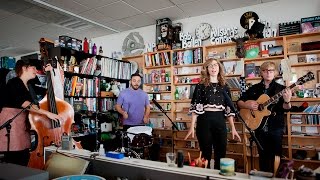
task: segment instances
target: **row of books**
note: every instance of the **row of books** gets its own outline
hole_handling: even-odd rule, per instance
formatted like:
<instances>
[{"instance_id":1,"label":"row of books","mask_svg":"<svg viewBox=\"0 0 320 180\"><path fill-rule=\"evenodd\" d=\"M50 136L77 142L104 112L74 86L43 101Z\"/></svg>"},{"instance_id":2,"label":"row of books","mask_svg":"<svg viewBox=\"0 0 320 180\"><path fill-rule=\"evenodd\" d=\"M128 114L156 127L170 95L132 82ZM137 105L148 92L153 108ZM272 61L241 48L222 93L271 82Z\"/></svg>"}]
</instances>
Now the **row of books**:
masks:
<instances>
[{"instance_id":1,"label":"row of books","mask_svg":"<svg viewBox=\"0 0 320 180\"><path fill-rule=\"evenodd\" d=\"M171 64L170 59L170 52L158 52L160 53L150 54L145 55L145 65L146 67L157 66L169 65Z\"/></svg>"},{"instance_id":2,"label":"row of books","mask_svg":"<svg viewBox=\"0 0 320 180\"><path fill-rule=\"evenodd\" d=\"M178 130L187 130L187 126L186 122L175 122L176 127L177 125Z\"/></svg>"},{"instance_id":3,"label":"row of books","mask_svg":"<svg viewBox=\"0 0 320 180\"><path fill-rule=\"evenodd\" d=\"M116 103L116 100L115 99L105 98L103 99L101 99L100 102L100 108L99 108L101 112L109 111L110 110L114 110L114 107Z\"/></svg>"},{"instance_id":4,"label":"row of books","mask_svg":"<svg viewBox=\"0 0 320 180\"><path fill-rule=\"evenodd\" d=\"M102 61L100 60L99 60L95 57L91 57L93 58L87 58L87 59L80 62L80 72L81 74L94 75L94 74L99 75L99 73L95 70L100 70L101 67L100 66L101 63L97 61Z\"/></svg>"},{"instance_id":5,"label":"row of books","mask_svg":"<svg viewBox=\"0 0 320 180\"><path fill-rule=\"evenodd\" d=\"M306 115L306 124L315 125L320 125L320 114L316 114L318 115ZM316 105L307 107L304 111L306 113L319 113L320 111L320 104L318 104Z\"/></svg>"},{"instance_id":6,"label":"row of books","mask_svg":"<svg viewBox=\"0 0 320 180\"><path fill-rule=\"evenodd\" d=\"M77 98L71 97L69 98L65 98L64 100L74 107L74 111L77 112L82 111L80 110L89 111L97 111L97 99L95 98Z\"/></svg>"},{"instance_id":7,"label":"row of books","mask_svg":"<svg viewBox=\"0 0 320 180\"><path fill-rule=\"evenodd\" d=\"M178 51L173 53L173 64L176 65L192 64L203 63L203 55L202 48L199 48L192 50Z\"/></svg>"},{"instance_id":8,"label":"row of books","mask_svg":"<svg viewBox=\"0 0 320 180\"><path fill-rule=\"evenodd\" d=\"M131 70L131 63L120 61L115 60L106 58L101 58L101 75L105 77L120 79L126 79L126 80L130 79L132 73Z\"/></svg>"},{"instance_id":9,"label":"row of books","mask_svg":"<svg viewBox=\"0 0 320 180\"><path fill-rule=\"evenodd\" d=\"M170 72L168 71L166 71L163 69L159 70L152 70L149 74L145 74L143 75L144 77L144 83L162 83L169 82L171 81Z\"/></svg>"},{"instance_id":10,"label":"row of books","mask_svg":"<svg viewBox=\"0 0 320 180\"><path fill-rule=\"evenodd\" d=\"M80 96L95 97L99 96L99 79L96 77L92 79L82 78L81 78L77 76L72 76L71 79L67 77L65 77L64 90L64 94L67 96Z\"/></svg>"},{"instance_id":11,"label":"row of books","mask_svg":"<svg viewBox=\"0 0 320 180\"><path fill-rule=\"evenodd\" d=\"M231 77L226 79L227 83L228 84L230 88L239 88L240 90L241 87L239 81L237 77Z\"/></svg>"}]
</instances>

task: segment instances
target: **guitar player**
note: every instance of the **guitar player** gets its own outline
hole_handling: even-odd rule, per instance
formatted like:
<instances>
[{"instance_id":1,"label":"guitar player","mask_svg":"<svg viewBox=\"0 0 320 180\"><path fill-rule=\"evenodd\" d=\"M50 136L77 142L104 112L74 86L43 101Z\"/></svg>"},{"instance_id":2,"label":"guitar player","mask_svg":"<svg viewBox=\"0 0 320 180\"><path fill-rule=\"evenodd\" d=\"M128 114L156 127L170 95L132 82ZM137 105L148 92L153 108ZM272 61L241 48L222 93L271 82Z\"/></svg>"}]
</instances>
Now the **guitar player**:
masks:
<instances>
[{"instance_id":1,"label":"guitar player","mask_svg":"<svg viewBox=\"0 0 320 180\"><path fill-rule=\"evenodd\" d=\"M275 63L269 61L263 63L260 67L260 74L263 78L260 83L254 85L247 90L240 98L237 103L239 108L244 108L254 110L258 110L258 104L256 100L263 94L266 94L270 97L281 91L285 89L282 97L276 102L267 107L271 112L271 114L264 118L269 118L266 122L265 126L257 128L255 131L256 136L261 145L264 150L258 150L259 154L259 165L260 171L273 172L274 170L275 157L277 156L281 157L282 145L282 139L284 131L284 112L289 110L291 106L290 102L292 94L291 90L280 84L275 82L275 78L278 73L276 69Z\"/></svg>"}]
</instances>

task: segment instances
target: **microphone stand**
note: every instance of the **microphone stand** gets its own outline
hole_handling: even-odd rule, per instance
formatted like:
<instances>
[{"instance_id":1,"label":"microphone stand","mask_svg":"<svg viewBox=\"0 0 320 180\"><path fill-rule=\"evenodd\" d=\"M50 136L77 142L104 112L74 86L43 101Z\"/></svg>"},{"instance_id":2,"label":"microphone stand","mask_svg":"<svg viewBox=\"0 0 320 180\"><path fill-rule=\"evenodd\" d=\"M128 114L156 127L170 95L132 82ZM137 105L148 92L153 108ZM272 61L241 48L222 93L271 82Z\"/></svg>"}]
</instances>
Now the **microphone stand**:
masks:
<instances>
[{"instance_id":1,"label":"microphone stand","mask_svg":"<svg viewBox=\"0 0 320 180\"><path fill-rule=\"evenodd\" d=\"M251 169L253 169L253 151L252 153L253 146L253 142L255 142L258 148L262 151L263 151L263 147L261 145L259 141L255 135L255 132L246 124L244 120L241 116L239 112L234 106L228 94L224 91L223 92L224 96L227 102L227 103L231 109L231 110L235 112L237 119L239 119L248 131L250 135L249 141L250 143L249 147L250 149L250 155L251 155L250 159L251 165Z\"/></svg>"},{"instance_id":2,"label":"microphone stand","mask_svg":"<svg viewBox=\"0 0 320 180\"><path fill-rule=\"evenodd\" d=\"M6 128L7 134L4 136L7 136L7 152L11 151L10 150L10 138L11 128L11 124L19 115L25 111L30 108L33 103L32 101L28 106L24 108L13 117L12 118L8 120L0 126L0 130L4 129L5 128Z\"/></svg>"},{"instance_id":3,"label":"microphone stand","mask_svg":"<svg viewBox=\"0 0 320 180\"><path fill-rule=\"evenodd\" d=\"M175 128L178 132L179 131L178 127L176 125L172 120L167 114L164 110L155 99L152 99L153 102L158 108L170 121L172 125L171 127L171 131L172 137L171 136L172 142L172 152L174 152L174 142L173 138L174 134L174 130Z\"/></svg>"},{"instance_id":4,"label":"microphone stand","mask_svg":"<svg viewBox=\"0 0 320 180\"><path fill-rule=\"evenodd\" d=\"M248 126L243 119L238 111L236 111L235 110L236 116L242 123L249 132L250 136L249 140L250 144L249 145L251 158L250 156L251 168L251 170L255 169L253 167L253 142L255 142L258 148L262 151L263 151L263 149L260 143L255 135L255 132L249 127Z\"/></svg>"}]
</instances>

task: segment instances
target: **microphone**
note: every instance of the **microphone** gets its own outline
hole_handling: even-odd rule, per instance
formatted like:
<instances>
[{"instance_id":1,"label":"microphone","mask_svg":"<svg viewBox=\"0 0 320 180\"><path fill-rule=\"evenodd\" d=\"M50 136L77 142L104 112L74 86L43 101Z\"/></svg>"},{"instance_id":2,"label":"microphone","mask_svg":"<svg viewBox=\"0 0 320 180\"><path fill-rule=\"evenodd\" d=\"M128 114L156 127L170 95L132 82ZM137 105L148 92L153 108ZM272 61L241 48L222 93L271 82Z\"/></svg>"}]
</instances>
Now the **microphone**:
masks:
<instances>
[{"instance_id":1,"label":"microphone","mask_svg":"<svg viewBox=\"0 0 320 180\"><path fill-rule=\"evenodd\" d=\"M239 113L236 108L235 108L233 103L229 96L225 90L222 91L223 93L224 98L225 96L226 104L230 107L231 111L235 112L237 115Z\"/></svg>"},{"instance_id":2,"label":"microphone","mask_svg":"<svg viewBox=\"0 0 320 180\"><path fill-rule=\"evenodd\" d=\"M159 110L163 111L163 109L158 102L154 99L152 99L152 102L156 105Z\"/></svg>"}]
</instances>

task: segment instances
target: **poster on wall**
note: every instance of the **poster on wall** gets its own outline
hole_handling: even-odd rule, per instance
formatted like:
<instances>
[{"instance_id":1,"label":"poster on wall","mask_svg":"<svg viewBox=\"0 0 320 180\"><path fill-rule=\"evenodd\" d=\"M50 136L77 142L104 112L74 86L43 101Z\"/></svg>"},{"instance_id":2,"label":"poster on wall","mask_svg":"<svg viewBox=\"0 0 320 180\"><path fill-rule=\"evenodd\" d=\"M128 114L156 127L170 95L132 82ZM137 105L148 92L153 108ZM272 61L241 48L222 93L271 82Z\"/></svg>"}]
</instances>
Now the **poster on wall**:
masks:
<instances>
[{"instance_id":1,"label":"poster on wall","mask_svg":"<svg viewBox=\"0 0 320 180\"><path fill-rule=\"evenodd\" d=\"M124 39L122 47L123 55L124 56L133 56L142 54L145 47L144 41L143 37L138 33L140 32L132 32Z\"/></svg>"}]
</instances>

